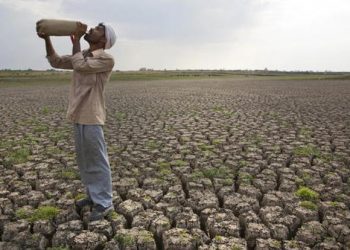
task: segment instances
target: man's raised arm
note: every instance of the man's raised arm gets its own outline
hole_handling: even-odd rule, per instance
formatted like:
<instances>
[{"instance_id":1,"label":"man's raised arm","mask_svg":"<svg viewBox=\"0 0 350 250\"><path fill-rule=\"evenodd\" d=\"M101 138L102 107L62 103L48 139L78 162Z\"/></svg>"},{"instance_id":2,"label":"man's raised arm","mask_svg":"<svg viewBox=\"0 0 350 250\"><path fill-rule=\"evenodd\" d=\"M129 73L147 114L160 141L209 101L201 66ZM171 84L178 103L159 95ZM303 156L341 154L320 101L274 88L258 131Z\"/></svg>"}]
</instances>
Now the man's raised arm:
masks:
<instances>
[{"instance_id":1,"label":"man's raised arm","mask_svg":"<svg viewBox=\"0 0 350 250\"><path fill-rule=\"evenodd\" d=\"M68 69L73 69L73 68L70 55L64 56L58 56L53 47L50 37L43 33L38 33L38 36L43 39L45 40L45 44L47 56L46 56L51 66L55 68Z\"/></svg>"}]
</instances>

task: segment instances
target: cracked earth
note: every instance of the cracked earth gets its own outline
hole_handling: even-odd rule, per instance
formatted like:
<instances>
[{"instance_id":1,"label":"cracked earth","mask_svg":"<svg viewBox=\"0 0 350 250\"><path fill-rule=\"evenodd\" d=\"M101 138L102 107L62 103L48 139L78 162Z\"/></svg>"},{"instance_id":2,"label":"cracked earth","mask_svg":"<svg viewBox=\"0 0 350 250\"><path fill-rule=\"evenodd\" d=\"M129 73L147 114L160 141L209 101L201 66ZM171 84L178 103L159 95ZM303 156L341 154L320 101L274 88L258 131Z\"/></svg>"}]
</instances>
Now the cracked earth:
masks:
<instances>
[{"instance_id":1,"label":"cracked earth","mask_svg":"<svg viewBox=\"0 0 350 250\"><path fill-rule=\"evenodd\" d=\"M115 212L100 221L88 223L89 207L77 214L74 201L85 196L75 159L73 128L65 119L68 85L2 88L0 94L1 137L0 148L0 249L174 249L178 250L251 249L329 249L350 249L350 81L302 81L206 79L202 80L144 81L109 83L106 88L107 120L104 130L112 172Z\"/></svg>"}]
</instances>

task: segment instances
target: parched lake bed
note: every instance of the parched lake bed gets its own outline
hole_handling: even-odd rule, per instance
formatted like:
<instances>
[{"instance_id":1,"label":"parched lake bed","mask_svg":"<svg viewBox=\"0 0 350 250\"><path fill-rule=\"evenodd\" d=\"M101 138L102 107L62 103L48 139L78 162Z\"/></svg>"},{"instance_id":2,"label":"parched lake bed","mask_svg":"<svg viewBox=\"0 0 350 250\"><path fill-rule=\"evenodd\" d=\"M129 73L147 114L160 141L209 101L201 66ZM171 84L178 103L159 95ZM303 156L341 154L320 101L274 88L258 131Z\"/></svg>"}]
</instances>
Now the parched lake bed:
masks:
<instances>
[{"instance_id":1,"label":"parched lake bed","mask_svg":"<svg viewBox=\"0 0 350 250\"><path fill-rule=\"evenodd\" d=\"M75 158L73 127L65 118L69 84L60 84L17 86L0 88L0 232L1 236L0 249L175 249L179 250L234 249L350 249L350 80L300 80L216 79L198 80L113 81L106 86L107 121L104 130L112 173L115 211L102 221L88 223L89 207L77 214L74 202L85 195Z\"/></svg>"}]
</instances>

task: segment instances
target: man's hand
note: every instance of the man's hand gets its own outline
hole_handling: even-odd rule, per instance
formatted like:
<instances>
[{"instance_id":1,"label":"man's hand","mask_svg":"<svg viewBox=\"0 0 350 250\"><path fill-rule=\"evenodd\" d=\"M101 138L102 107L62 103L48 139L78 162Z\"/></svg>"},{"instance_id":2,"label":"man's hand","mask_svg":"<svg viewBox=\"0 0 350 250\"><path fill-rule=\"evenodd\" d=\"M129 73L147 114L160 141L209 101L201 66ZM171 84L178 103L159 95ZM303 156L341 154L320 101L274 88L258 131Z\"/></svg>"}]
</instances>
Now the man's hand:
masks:
<instances>
[{"instance_id":1,"label":"man's hand","mask_svg":"<svg viewBox=\"0 0 350 250\"><path fill-rule=\"evenodd\" d=\"M55 51L52 45L51 41L50 36L49 36L46 34L41 32L37 32L38 37L39 37L45 40L45 44L46 48L47 56L51 56L51 55L55 54Z\"/></svg>"},{"instance_id":2,"label":"man's hand","mask_svg":"<svg viewBox=\"0 0 350 250\"><path fill-rule=\"evenodd\" d=\"M77 22L77 29L74 34L73 34L70 36L73 44L76 42L78 42L85 33L87 28L87 25L80 22Z\"/></svg>"},{"instance_id":3,"label":"man's hand","mask_svg":"<svg viewBox=\"0 0 350 250\"><path fill-rule=\"evenodd\" d=\"M74 34L70 36L73 44L72 55L74 55L79 52L81 51L80 45L80 41L81 37L85 34L87 27L88 26L80 22L78 22L77 25L77 29L75 33Z\"/></svg>"},{"instance_id":4,"label":"man's hand","mask_svg":"<svg viewBox=\"0 0 350 250\"><path fill-rule=\"evenodd\" d=\"M39 20L36 24L36 27L37 35L41 38L46 40L49 36L46 34L42 32L39 32L39 28L40 24L42 21L43 20Z\"/></svg>"},{"instance_id":5,"label":"man's hand","mask_svg":"<svg viewBox=\"0 0 350 250\"><path fill-rule=\"evenodd\" d=\"M45 39L47 39L49 36L44 33L38 32L37 33L37 34L40 38Z\"/></svg>"}]
</instances>

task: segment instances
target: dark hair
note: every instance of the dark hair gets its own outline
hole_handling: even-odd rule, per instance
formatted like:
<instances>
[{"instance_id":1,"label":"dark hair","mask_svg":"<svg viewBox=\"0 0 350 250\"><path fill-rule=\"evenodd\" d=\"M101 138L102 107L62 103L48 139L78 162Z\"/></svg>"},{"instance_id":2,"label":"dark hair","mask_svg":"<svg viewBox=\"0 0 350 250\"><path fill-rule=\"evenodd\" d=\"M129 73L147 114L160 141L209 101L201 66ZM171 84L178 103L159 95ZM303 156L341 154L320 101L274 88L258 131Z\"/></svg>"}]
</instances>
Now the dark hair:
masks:
<instances>
[{"instance_id":1,"label":"dark hair","mask_svg":"<svg viewBox=\"0 0 350 250\"><path fill-rule=\"evenodd\" d=\"M98 24L98 26L102 26L105 30L105 24L104 26L103 22L102 22Z\"/></svg>"},{"instance_id":2,"label":"dark hair","mask_svg":"<svg viewBox=\"0 0 350 250\"><path fill-rule=\"evenodd\" d=\"M104 36L106 39L106 29L105 25L101 22L97 25L100 26L102 26L104 29ZM104 49L106 45L106 44L105 42Z\"/></svg>"}]
</instances>

